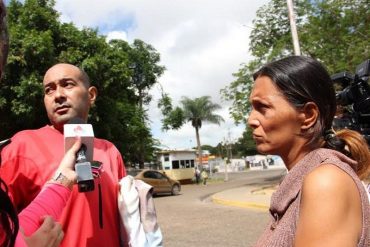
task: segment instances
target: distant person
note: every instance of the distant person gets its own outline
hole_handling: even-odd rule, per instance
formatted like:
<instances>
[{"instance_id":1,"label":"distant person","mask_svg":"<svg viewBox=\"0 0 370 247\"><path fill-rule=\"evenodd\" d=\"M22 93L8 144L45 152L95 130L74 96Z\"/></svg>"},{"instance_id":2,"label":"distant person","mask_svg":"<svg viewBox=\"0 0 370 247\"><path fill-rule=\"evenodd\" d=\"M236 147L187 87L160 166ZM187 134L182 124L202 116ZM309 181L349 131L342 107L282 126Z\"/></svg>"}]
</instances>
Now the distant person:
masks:
<instances>
[{"instance_id":1,"label":"distant person","mask_svg":"<svg viewBox=\"0 0 370 247\"><path fill-rule=\"evenodd\" d=\"M369 177L370 155L366 140L357 132L346 129L335 132L332 127L332 123L336 110L336 100L334 88L329 75L324 67L317 61L311 58L302 56L291 56L265 65L254 74L254 84L250 97L252 110L248 118L248 124L253 130L253 136L258 152L265 154L278 155L283 159L286 167L289 171L271 199L270 212L273 218L255 246L283 247L308 247L313 246L338 247L345 246L370 247L370 210L367 194L360 180Z\"/></svg>"},{"instance_id":2,"label":"distant person","mask_svg":"<svg viewBox=\"0 0 370 247\"><path fill-rule=\"evenodd\" d=\"M200 180L200 175L201 177L200 173L201 173L198 167L196 167L195 172L194 176L195 174L195 178L196 184L199 184Z\"/></svg>"},{"instance_id":3,"label":"distant person","mask_svg":"<svg viewBox=\"0 0 370 247\"><path fill-rule=\"evenodd\" d=\"M207 183L208 177L208 173L204 168L201 173L201 177L203 181L203 185L206 185Z\"/></svg>"},{"instance_id":4,"label":"distant person","mask_svg":"<svg viewBox=\"0 0 370 247\"><path fill-rule=\"evenodd\" d=\"M9 193L18 211L24 209L36 196L47 181L55 172L64 154L64 145L63 126L70 120L76 117L80 118L87 122L89 111L97 96L97 89L91 85L88 75L81 69L73 65L64 63L55 65L46 71L43 81L44 101L47 114L51 124L38 129L21 131L12 137L12 143L5 147L1 154L3 163L0 169L2 179L9 185ZM100 162L102 166L94 180L96 190L85 193L79 193L77 186L73 187L72 193L60 219L65 235L61 245L65 247L70 246L83 247L120 246L120 226L117 202L118 194L118 182L126 173L122 158L116 147L111 143L102 139L94 138L94 161Z\"/></svg>"}]
</instances>

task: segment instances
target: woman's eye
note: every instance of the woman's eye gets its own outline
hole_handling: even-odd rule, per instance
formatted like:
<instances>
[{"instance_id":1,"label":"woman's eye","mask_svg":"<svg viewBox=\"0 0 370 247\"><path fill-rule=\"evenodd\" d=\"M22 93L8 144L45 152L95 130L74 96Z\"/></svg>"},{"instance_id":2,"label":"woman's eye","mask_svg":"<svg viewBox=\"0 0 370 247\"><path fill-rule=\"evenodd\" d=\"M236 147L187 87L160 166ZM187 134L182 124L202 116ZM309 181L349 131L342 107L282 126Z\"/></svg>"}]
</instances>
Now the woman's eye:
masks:
<instances>
[{"instance_id":1,"label":"woman's eye","mask_svg":"<svg viewBox=\"0 0 370 247\"><path fill-rule=\"evenodd\" d=\"M267 109L269 107L267 105L262 103L258 103L255 108L263 110Z\"/></svg>"}]
</instances>

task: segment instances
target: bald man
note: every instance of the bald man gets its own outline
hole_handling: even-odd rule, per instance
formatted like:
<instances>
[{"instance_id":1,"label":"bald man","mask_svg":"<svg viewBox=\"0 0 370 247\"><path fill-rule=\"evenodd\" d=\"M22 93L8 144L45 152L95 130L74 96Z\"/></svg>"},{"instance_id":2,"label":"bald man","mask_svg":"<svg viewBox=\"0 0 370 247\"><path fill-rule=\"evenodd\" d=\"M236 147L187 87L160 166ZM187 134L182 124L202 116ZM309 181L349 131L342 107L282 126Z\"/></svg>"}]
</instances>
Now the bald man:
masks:
<instances>
[{"instance_id":1,"label":"bald man","mask_svg":"<svg viewBox=\"0 0 370 247\"><path fill-rule=\"evenodd\" d=\"M97 89L90 85L89 77L82 69L70 64L56 64L47 71L43 79L44 103L50 124L39 129L22 131L13 136L11 144L4 148L2 155L3 164L0 169L0 173L9 187L9 193L14 203L19 211L26 207L37 195L44 184L55 172L58 165L64 154L64 145L63 126L71 119L77 117L87 122L89 110L96 100L97 94ZM73 188L71 196L63 212L60 220L65 234L61 246L83 247L120 246L120 238L121 234L117 204L118 182L126 173L121 155L113 144L103 139L94 138L94 161L102 162L102 168L99 175L94 178L95 190L90 192L79 193L76 184Z\"/></svg>"}]
</instances>

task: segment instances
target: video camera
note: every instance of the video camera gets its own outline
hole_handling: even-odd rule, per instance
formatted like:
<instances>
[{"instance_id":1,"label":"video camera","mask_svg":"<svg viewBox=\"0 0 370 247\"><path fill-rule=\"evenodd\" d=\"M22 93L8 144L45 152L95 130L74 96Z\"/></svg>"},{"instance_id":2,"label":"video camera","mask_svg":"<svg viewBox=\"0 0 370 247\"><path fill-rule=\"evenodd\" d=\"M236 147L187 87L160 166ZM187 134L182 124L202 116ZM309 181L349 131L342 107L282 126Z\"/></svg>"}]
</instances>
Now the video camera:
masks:
<instances>
[{"instance_id":1,"label":"video camera","mask_svg":"<svg viewBox=\"0 0 370 247\"><path fill-rule=\"evenodd\" d=\"M333 129L339 129L348 128L357 131L362 134L370 147L370 87L368 82L370 71L370 59L369 58L356 67L355 75L353 75L348 72L342 72L332 75L331 79L336 87L337 114L333 121Z\"/></svg>"}]
</instances>

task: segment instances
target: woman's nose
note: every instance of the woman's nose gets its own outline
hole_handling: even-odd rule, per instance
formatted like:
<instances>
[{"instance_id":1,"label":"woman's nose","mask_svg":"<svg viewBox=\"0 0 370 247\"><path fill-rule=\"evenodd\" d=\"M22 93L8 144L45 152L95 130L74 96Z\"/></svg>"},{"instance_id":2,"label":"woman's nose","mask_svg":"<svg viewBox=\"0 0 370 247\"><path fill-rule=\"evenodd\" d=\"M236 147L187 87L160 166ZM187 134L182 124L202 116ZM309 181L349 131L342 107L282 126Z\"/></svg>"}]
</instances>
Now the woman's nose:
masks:
<instances>
[{"instance_id":1,"label":"woman's nose","mask_svg":"<svg viewBox=\"0 0 370 247\"><path fill-rule=\"evenodd\" d=\"M260 124L258 120L255 117L253 109L249 116L247 120L248 125L252 128L257 128L259 125Z\"/></svg>"}]
</instances>

